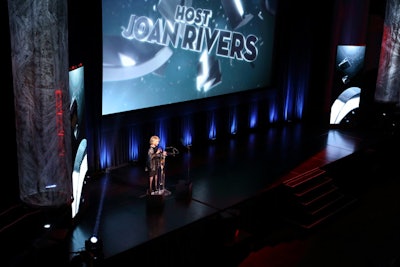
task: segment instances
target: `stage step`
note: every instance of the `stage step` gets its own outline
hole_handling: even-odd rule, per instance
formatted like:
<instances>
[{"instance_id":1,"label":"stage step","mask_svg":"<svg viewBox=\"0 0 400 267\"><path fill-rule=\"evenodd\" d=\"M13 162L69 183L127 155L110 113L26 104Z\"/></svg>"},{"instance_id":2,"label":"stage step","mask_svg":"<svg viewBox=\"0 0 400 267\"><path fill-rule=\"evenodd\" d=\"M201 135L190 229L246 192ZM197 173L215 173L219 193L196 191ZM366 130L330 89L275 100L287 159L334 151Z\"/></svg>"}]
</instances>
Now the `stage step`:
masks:
<instances>
[{"instance_id":1,"label":"stage step","mask_svg":"<svg viewBox=\"0 0 400 267\"><path fill-rule=\"evenodd\" d=\"M344 193L343 193L335 183L333 178L328 175L325 170L317 168L292 178L282 183L282 193L284 206L282 212L283 217L287 220L306 229L312 228L324 221L330 218L347 207L355 202L355 198Z\"/></svg>"}]
</instances>

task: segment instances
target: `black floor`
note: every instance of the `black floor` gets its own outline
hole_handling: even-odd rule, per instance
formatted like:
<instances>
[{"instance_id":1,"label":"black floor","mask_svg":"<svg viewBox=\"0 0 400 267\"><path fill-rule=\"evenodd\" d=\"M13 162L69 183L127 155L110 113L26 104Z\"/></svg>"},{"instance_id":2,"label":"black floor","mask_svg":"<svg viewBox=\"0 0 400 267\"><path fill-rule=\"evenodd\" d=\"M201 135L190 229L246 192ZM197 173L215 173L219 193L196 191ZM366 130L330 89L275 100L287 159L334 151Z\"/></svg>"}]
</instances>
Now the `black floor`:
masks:
<instances>
[{"instance_id":1,"label":"black floor","mask_svg":"<svg viewBox=\"0 0 400 267\"><path fill-rule=\"evenodd\" d=\"M1 213L2 223L1 240L7 247L1 251L9 266L29 266L34 263L46 266L201 266L207 264L227 266L399 266L400 244L400 190L398 170L399 158L399 135L390 131L360 131L337 129L320 130L294 124L221 140L216 140L204 145L187 148L176 146L180 154L167 157L166 174L166 189L170 194L150 197L146 195L147 177L141 162L115 168L88 178L84 186L82 202L78 216L69 224L68 209L39 211L18 204ZM324 197L330 189L323 189L309 200L323 199L336 205L323 205L311 216L302 209L311 207L297 202L295 193L285 186L290 180L292 184L310 179L318 188L323 183L335 188L334 199ZM93 233L102 239L100 249L85 247L85 242ZM41 224L47 219L55 220L57 228L41 230ZM319 182L320 178L327 182Z\"/></svg>"}]
</instances>

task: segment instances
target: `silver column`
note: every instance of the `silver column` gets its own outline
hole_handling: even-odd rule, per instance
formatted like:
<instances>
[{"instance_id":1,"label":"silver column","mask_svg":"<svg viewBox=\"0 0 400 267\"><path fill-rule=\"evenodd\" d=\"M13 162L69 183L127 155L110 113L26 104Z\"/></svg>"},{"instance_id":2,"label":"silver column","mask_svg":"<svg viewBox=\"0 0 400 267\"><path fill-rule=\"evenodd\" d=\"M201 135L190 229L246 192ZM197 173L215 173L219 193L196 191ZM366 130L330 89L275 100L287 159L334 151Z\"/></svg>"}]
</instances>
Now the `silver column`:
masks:
<instances>
[{"instance_id":1,"label":"silver column","mask_svg":"<svg viewBox=\"0 0 400 267\"><path fill-rule=\"evenodd\" d=\"M12 61L13 87L14 89L18 166L20 197L22 201L33 206L45 207L54 207L71 203L72 188L71 183L71 134L69 114L68 69L68 21L67 0L8 0Z\"/></svg>"}]
</instances>

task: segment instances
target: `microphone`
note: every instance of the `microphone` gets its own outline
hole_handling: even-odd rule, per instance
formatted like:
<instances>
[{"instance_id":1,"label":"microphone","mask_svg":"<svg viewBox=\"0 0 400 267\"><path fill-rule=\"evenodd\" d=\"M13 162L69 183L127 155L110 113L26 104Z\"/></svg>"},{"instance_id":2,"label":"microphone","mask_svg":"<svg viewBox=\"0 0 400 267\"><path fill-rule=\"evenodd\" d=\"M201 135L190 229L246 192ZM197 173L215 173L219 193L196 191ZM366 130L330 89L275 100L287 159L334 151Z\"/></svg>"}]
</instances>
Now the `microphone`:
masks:
<instances>
[{"instance_id":1,"label":"microphone","mask_svg":"<svg viewBox=\"0 0 400 267\"><path fill-rule=\"evenodd\" d=\"M170 147L166 147L165 150L169 153L167 154L172 155L174 156L178 154L179 154L179 150L176 148L172 146L168 146ZM172 152L167 151L169 150Z\"/></svg>"}]
</instances>

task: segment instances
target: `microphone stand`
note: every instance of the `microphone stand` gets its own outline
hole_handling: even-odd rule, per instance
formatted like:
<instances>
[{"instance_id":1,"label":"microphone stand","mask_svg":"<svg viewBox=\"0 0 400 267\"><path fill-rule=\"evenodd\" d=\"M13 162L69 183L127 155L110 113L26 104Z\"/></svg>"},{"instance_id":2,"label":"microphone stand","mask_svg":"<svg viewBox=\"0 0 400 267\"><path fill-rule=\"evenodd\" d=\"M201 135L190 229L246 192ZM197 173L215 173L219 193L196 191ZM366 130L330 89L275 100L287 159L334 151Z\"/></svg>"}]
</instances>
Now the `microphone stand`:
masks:
<instances>
[{"instance_id":1,"label":"microphone stand","mask_svg":"<svg viewBox=\"0 0 400 267\"><path fill-rule=\"evenodd\" d=\"M180 153L179 152L175 147L166 147L165 149L166 155L162 155L162 157L160 167L160 182L159 180L160 187L159 189L162 195L167 196L171 194L171 192L165 188L165 170L166 158L171 155L174 156ZM172 148L172 152L168 152L167 150Z\"/></svg>"},{"instance_id":2,"label":"microphone stand","mask_svg":"<svg viewBox=\"0 0 400 267\"><path fill-rule=\"evenodd\" d=\"M181 199L190 200L192 195L192 184L190 180L190 174L191 162L191 158L190 145L187 145L186 147L188 151L187 158L187 175L186 179L182 179L181 182L183 183L179 183L179 189L180 187L179 194L176 196Z\"/></svg>"},{"instance_id":3,"label":"microphone stand","mask_svg":"<svg viewBox=\"0 0 400 267\"><path fill-rule=\"evenodd\" d=\"M187 177L186 182L188 183L190 180L190 170L191 160L190 149L190 145L187 145L188 155L187 170Z\"/></svg>"}]
</instances>

